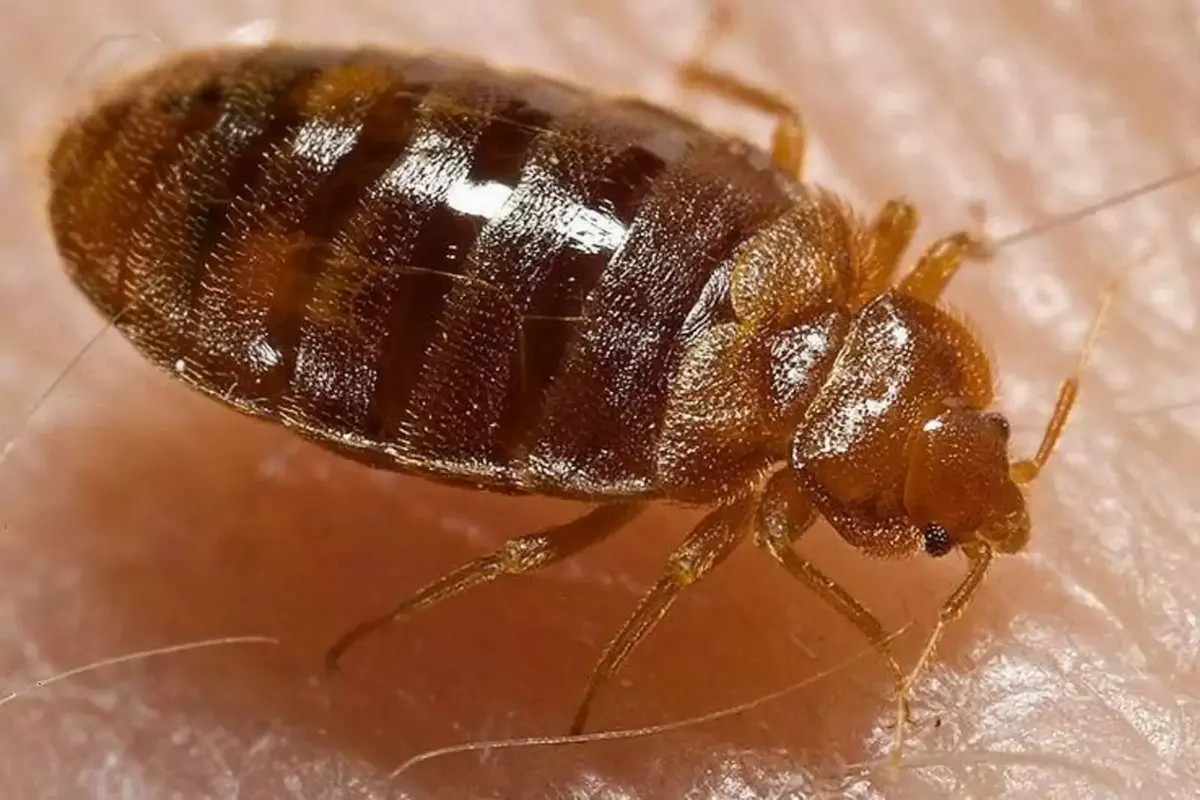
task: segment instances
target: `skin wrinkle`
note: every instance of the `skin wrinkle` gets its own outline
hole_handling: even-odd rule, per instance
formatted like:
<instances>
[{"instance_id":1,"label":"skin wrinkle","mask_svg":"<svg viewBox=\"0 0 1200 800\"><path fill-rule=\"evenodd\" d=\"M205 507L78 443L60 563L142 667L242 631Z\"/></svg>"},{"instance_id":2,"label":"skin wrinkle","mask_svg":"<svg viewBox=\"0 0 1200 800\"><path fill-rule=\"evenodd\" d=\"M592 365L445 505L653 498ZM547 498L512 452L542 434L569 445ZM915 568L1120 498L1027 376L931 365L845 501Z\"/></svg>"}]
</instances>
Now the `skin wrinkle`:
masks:
<instances>
[{"instance_id":1,"label":"skin wrinkle","mask_svg":"<svg viewBox=\"0 0 1200 800\"><path fill-rule=\"evenodd\" d=\"M1134 553L1141 553L1146 568L1142 572L1132 571L1128 589L1134 607L1150 608L1160 605L1152 602L1154 591L1153 584L1147 583L1140 577L1146 575L1160 575L1165 571L1164 566L1172 564L1191 564L1192 560L1187 553L1195 546L1185 535L1174 536L1167 543L1168 547L1157 546L1153 554L1158 557L1159 562L1154 571L1150 571L1148 560L1152 555L1144 546L1145 537L1129 530L1126 541L1133 542ZM1160 670L1168 667L1169 663L1173 669L1177 664L1186 663L1186 659L1166 657L1163 646L1155 646L1154 625L1130 625L1126 624L1119 629L1137 632L1145 637L1147 656L1158 660ZM1185 576L1191 571L1186 568L1176 571L1183 587L1189 586ZM1142 502L1142 519L1155 512L1149 502ZM1163 528L1177 530L1182 534L1187 527L1166 524L1163 519ZM1155 526L1139 520L1138 527L1141 531L1152 530ZM1183 551L1177 554L1172 551L1171 545ZM1184 587L1181 591L1188 592L1194 596L1194 592Z\"/></svg>"},{"instance_id":2,"label":"skin wrinkle","mask_svg":"<svg viewBox=\"0 0 1200 800\"><path fill-rule=\"evenodd\" d=\"M478 591L363 648L338 682L319 681L321 649L346 627L481 549L577 512L574 506L479 497L354 468L238 418L147 370L111 332L83 357L0 466L0 601L13 606L1 624L0 673L7 681L176 640L262 631L283 641L269 652L211 652L81 676L0 709L0 728L9 751L0 776L4 796L143 795L411 797L526 796L534 789L563 796L777 796L808 792L859 798L1187 796L1200 778L1195 566L1197 446L1194 407L1146 418L1128 412L1200 397L1189 354L1195 352L1196 242L1185 223L1200 193L1192 181L1002 251L994 264L966 270L950 295L999 358L1003 410L1012 412L1017 452L1032 448L1106 274L1114 274L1153 231L1165 244L1119 296L1058 460L1034 491L1032 550L1000 565L915 692L917 717L944 723L913 730L906 764L894 782L881 759L891 723L886 671L865 659L831 678L725 721L637 741L453 756L425 763L392 785L378 777L419 750L487 737L561 733L592 660L696 516L664 510L561 572ZM866 214L898 191L913 195L925 214L917 245L968 221L962 190L986 202L1000 234L1095 198L1078 187L1118 192L1196 157L1195 110L1174 100L1195 94L1196 27L1190 16L1127 14L1095 44L1089 4L1010 4L983 26L977 10L944 0L927 0L900 31L879 3L812 2L801 9L759 0L717 52L717 62L795 98L817 137L812 176L859 199ZM467 0L424 6L364 0L345 12L307 1L291 5L283 30L342 41L361 39L450 47L621 91L642 91L765 142L768 121L673 87L666 73L700 27L694 0L652 0L618 18L619 4L532 0L486 15ZM861 639L752 552L741 552L693 599L680 602L597 711L598 730L663 722L742 702L815 673L863 647ZM0 431L7 435L99 324L64 281L25 183L4 194L0 354ZM63 108L58 79L102 36L142 26L179 44L205 41L262 10L229 0L178 14L129 0L112 0L67 19L30 7L12 21L29 76L0 87L0 106L14 119L39 105ZM798 547L849 585L893 630L913 619L926 626L964 562L865 564L821 527ZM975 76L981 53L1019 61L1012 84L991 85ZM1150 291L1166 284L1193 310L1167 318L1155 314ZM1054 136L1053 116L1062 110L1094 130L1074 144ZM1018 287L1044 280L1062 302L1049 315ZM933 15L961 40L950 44L922 28L921 15ZM27 132L2 131L4 154L27 150ZM1029 123L1028 142L1001 140L1018 115ZM841 31L861 38L854 56L833 46ZM263 460L286 449L278 474L261 475ZM910 663L923 628L901 639ZM1101 430L1116 446L1090 441Z\"/></svg>"},{"instance_id":3,"label":"skin wrinkle","mask_svg":"<svg viewBox=\"0 0 1200 800\"><path fill-rule=\"evenodd\" d=\"M1142 734L1131 723L1128 718L1120 713L1118 709L1105 706L1106 701L1101 692L1082 676L1070 677L1054 659L1041 654L1023 642L1017 646L1026 655L1031 665L1039 669L1048 679L1064 679L1074 686L1080 687L1088 697L1099 702L1093 706L1109 717L1115 718L1124 725L1129 733ZM1066 639L1082 653L1085 649L1077 645L1078 637L1073 635ZM1051 662L1053 669L1042 665L1046 662ZM1128 759L1132 763L1136 763L1136 759Z\"/></svg>"},{"instance_id":4,"label":"skin wrinkle","mask_svg":"<svg viewBox=\"0 0 1200 800\"><path fill-rule=\"evenodd\" d=\"M1040 49L1052 57L1059 52L1073 52L1081 55L1070 59L1061 57L1055 59L1057 64L1081 76L1093 75L1093 84L1111 95L1123 97L1123 103L1133 111L1129 117L1143 136L1158 136L1171 122L1169 114L1151 105L1148 96L1138 91L1134 73L1124 70L1121 61L1104 57L1110 51L1105 46L1121 35L1124 25L1113 19L1111 24L1105 24L1109 12L1117 10L1098 7L1092 11L1099 23L1089 31L1081 26L1077 30L1066 29L1058 41L1040 44ZM1128 57L1144 64L1156 54L1141 46L1132 49ZM1173 87L1162 86L1163 91L1183 90L1178 75L1173 75ZM1181 160L1185 155L1182 147L1170 148Z\"/></svg>"}]
</instances>

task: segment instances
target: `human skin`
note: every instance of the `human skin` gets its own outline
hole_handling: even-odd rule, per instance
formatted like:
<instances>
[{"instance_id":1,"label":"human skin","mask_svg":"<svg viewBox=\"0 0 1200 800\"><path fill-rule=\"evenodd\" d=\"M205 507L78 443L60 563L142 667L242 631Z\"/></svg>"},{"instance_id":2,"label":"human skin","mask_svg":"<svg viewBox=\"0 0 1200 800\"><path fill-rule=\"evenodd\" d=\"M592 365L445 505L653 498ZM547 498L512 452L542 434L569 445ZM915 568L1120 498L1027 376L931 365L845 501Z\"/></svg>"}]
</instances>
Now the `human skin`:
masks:
<instances>
[{"instance_id":1,"label":"human skin","mask_svg":"<svg viewBox=\"0 0 1200 800\"><path fill-rule=\"evenodd\" d=\"M422 751L471 741L563 734L592 663L699 513L657 507L605 545L542 573L473 591L363 643L346 658L344 676L325 677L321 657L335 637L450 568L511 538L580 513L578 505L456 490L355 465L193 394L147 365L111 330L71 364L104 325L60 271L43 219L38 150L101 67L76 65L102 37L140 31L173 48L207 43L268 13L288 36L451 49L672 105L726 130L766 143L769 119L681 91L671 77L703 23L698 2L536 2L154 4L112 0L91 14L30 2L8 14L3 124L0 431L15 442L0 464L0 681L11 688L93 661L149 648L216 637L267 635L279 644L231 644L102 667L0 705L2 797L806 797L1188 797L1200 790L1200 591L1194 577L1199 551L1196 328L1199 181L1183 182L1002 249L989 264L968 267L947 294L996 354L1001 409L1013 420L1015 456L1035 449L1059 381L1070 372L1107 281L1129 269L1086 374L1080 401L1058 455L1030 495L1036 529L1027 552L1001 560L914 690L915 723L897 774L885 765L894 713L888 672L851 627L749 545L684 596L595 705L591 730L637 727L694 717L802 683L798 690L727 717L635 739L442 755L388 779L391 769ZM822 0L796 3L746 2L716 63L793 98L812 130L809 178L843 191L869 214L890 196L907 195L924 212L918 245L972 223L971 203L985 204L991 234L1000 237L1200 163L1200 83L1197 11L1183 4ZM869 562L819 525L797 545L876 612L911 664L965 560ZM28 412L70 365L70 370L28 422ZM153 57L149 39L131 52Z\"/></svg>"}]
</instances>

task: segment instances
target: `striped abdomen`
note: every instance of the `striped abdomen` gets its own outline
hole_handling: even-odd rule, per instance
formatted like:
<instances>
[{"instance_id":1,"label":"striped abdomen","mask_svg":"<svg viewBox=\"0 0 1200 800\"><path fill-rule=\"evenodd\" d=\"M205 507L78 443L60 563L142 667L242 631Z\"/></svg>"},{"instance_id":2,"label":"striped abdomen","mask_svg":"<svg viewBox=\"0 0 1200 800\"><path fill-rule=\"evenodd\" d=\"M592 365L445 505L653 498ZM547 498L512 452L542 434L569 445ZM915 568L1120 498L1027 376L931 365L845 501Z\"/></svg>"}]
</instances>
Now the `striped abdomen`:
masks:
<instances>
[{"instance_id":1,"label":"striped abdomen","mask_svg":"<svg viewBox=\"0 0 1200 800\"><path fill-rule=\"evenodd\" d=\"M498 73L472 63L373 50L315 50L277 47L191 55L135 81L66 131L53 154L51 216L57 242L74 280L141 351L194 386L253 414L287 423L311 438L370 462L503 489L575 495L655 492L654 447L679 344L728 312L724 278L737 246L786 208L791 184L772 169L766 156L641 103L600 98L546 79Z\"/></svg>"}]
</instances>

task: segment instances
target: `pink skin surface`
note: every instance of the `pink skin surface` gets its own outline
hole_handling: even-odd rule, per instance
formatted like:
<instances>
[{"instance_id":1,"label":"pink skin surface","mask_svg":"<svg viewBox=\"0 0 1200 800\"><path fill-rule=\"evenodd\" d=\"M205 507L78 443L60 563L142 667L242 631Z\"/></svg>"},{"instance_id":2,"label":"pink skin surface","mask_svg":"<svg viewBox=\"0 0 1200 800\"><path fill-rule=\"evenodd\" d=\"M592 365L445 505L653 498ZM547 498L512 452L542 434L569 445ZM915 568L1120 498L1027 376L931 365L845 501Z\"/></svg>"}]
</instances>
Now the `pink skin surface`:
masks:
<instances>
[{"instance_id":1,"label":"pink skin surface","mask_svg":"<svg viewBox=\"0 0 1200 800\"><path fill-rule=\"evenodd\" d=\"M322 676L323 650L349 626L385 608L437 575L511 537L580 512L571 504L481 495L358 467L195 395L140 361L116 333L104 333L27 423L28 412L103 325L60 271L43 219L40 153L61 114L82 104L114 52L148 59L158 52L148 37L77 64L103 37L140 31L170 49L209 43L267 14L286 36L452 49L677 106L723 128L766 142L769 120L680 90L671 76L702 24L695 0L608 3L554 0L249 4L114 0L74 8L23 0L6 12L1 134L0 432L15 441L0 467L0 683L13 689L44 676L130 651L220 636L267 635L281 643L229 645L100 668L0 705L0 795L6 798L213 797L721 797L1156 797L1192 795L1200 778L1200 622L1198 468L1197 268L1200 182L1184 182L1002 250L991 264L966 270L949 295L992 345L1019 453L1035 448L1058 382L1071 368L1105 282L1136 262L1106 326L1060 455L1032 495L1036 529L1028 552L1002 560L914 693L918 723L897 776L883 765L893 713L887 671L871 657L735 716L634 740L445 755L387 779L393 767L424 750L476 740L563 733L591 664L697 515L658 507L610 543L540 575L475 591L353 650L339 679ZM925 213L920 242L970 223L970 202L984 201L998 237L1200 162L1198 11L1187 3L780 1L747 3L717 62L795 99L813 130L809 177L844 191L869 212L896 193L912 197ZM592 730L656 724L724 708L809 678L863 650L858 634L749 546L682 600L595 707ZM898 646L910 662L964 561L867 562L818 526L799 546L875 610L890 630L913 624Z\"/></svg>"}]
</instances>

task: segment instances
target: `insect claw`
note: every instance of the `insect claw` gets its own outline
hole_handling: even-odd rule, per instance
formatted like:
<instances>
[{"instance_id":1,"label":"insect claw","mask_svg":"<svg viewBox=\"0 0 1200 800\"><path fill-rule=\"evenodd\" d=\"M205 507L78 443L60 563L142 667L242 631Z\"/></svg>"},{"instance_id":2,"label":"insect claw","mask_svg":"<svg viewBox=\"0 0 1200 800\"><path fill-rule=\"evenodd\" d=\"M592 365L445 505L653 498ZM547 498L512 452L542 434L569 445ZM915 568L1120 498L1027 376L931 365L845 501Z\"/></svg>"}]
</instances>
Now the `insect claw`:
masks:
<instances>
[{"instance_id":1,"label":"insect claw","mask_svg":"<svg viewBox=\"0 0 1200 800\"><path fill-rule=\"evenodd\" d=\"M341 667L340 662L341 653L335 653L332 650L326 654L324 661L324 671L327 677L340 677L345 674Z\"/></svg>"},{"instance_id":2,"label":"insect claw","mask_svg":"<svg viewBox=\"0 0 1200 800\"><path fill-rule=\"evenodd\" d=\"M341 666L341 660L345 654L355 643L391 620L391 614L386 618L371 620L355 627L343 635L327 650L324 661L326 676L339 676L345 673Z\"/></svg>"}]
</instances>

